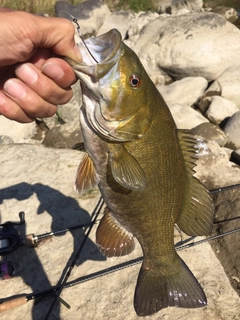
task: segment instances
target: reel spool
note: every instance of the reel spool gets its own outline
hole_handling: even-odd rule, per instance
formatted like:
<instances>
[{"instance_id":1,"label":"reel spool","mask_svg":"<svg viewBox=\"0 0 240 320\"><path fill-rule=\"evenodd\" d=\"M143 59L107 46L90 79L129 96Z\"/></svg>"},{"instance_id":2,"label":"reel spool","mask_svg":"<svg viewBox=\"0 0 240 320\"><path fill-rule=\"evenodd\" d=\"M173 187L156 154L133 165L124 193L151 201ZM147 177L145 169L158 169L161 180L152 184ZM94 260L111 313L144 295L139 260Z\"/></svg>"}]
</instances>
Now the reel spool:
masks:
<instances>
[{"instance_id":1,"label":"reel spool","mask_svg":"<svg viewBox=\"0 0 240 320\"><path fill-rule=\"evenodd\" d=\"M0 280L4 280L9 279L13 277L15 273L15 269L14 266L11 261L7 262L0 263Z\"/></svg>"}]
</instances>

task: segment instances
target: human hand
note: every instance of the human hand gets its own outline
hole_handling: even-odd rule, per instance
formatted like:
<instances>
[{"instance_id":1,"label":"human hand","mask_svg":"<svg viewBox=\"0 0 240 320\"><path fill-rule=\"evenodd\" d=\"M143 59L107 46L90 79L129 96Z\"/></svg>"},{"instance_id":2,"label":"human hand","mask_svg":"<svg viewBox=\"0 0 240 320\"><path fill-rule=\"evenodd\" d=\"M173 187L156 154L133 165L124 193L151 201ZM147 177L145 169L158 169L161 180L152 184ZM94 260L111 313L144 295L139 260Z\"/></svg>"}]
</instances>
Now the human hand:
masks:
<instances>
[{"instance_id":1,"label":"human hand","mask_svg":"<svg viewBox=\"0 0 240 320\"><path fill-rule=\"evenodd\" d=\"M0 46L0 113L10 119L22 122L30 122L39 117L47 117L53 115L57 110L57 105L66 103L72 98L72 91L70 87L76 80L73 70L66 62L56 56L66 56L81 62L81 56L74 43L74 36L75 30L71 22L67 20L58 18L48 18L36 16L25 12L11 11L7 12L0 12L1 27L0 34Z\"/></svg>"}]
</instances>

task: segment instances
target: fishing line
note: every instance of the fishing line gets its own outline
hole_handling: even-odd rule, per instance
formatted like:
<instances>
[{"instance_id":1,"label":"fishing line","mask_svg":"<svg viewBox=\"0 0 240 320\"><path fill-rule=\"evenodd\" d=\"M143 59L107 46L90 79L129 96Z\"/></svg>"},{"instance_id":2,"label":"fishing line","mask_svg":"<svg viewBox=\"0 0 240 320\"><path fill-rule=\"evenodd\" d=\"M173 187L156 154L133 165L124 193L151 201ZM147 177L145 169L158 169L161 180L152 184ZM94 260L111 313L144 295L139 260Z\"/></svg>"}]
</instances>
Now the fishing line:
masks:
<instances>
[{"instance_id":1,"label":"fishing line","mask_svg":"<svg viewBox=\"0 0 240 320\"><path fill-rule=\"evenodd\" d=\"M103 199L101 196L92 214L92 223L88 228L84 238L73 260L71 260L71 256L69 260L70 265L68 269L63 276L63 280L60 279L61 284L59 285L57 290L55 292L55 296L51 306L50 307L47 314L44 320L48 320L56 304L59 299L61 293L71 273L71 272L80 256L80 254L84 246L95 223L104 203Z\"/></svg>"},{"instance_id":2,"label":"fishing line","mask_svg":"<svg viewBox=\"0 0 240 320\"><path fill-rule=\"evenodd\" d=\"M96 63L99 63L93 55L89 49L82 35L81 36L80 26L76 17L75 17L66 11L65 10L61 10L60 12L60 16L63 17L63 15L61 14L65 13L70 16L72 20L76 25L77 32L80 38L88 52L93 59Z\"/></svg>"}]
</instances>

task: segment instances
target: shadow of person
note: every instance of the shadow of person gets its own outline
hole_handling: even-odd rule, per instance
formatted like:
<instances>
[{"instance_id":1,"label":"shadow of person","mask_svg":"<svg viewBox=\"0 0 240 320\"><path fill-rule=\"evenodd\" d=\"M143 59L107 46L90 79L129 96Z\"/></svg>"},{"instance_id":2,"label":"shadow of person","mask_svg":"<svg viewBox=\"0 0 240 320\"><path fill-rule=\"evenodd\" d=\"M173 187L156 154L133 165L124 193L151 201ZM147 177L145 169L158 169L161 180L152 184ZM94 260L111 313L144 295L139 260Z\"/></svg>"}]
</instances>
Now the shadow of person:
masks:
<instances>
[{"instance_id":1,"label":"shadow of person","mask_svg":"<svg viewBox=\"0 0 240 320\"><path fill-rule=\"evenodd\" d=\"M19 201L25 200L36 194L39 201L39 205L37 209L37 214L49 214L52 218L52 223L49 231L58 231L76 225L85 224L91 221L89 213L78 205L80 204L73 198L67 196L55 189L43 184L37 183L32 185L25 182L6 188L0 190L0 205L4 200L16 198ZM16 276L20 276L28 286L30 286L33 292L38 292L51 289L51 283L37 254L36 250L27 248L22 246L8 256L14 264L16 271ZM95 244L88 238L77 264L78 266L87 260L104 260L106 259L98 250ZM32 308L32 319L35 320L43 319L45 314L51 304L52 299L43 299ZM80 246L85 234L83 229L78 229L71 232L73 239L74 252ZM56 305L51 319L60 319L60 308L59 303ZM26 225L16 226L22 238L25 239L26 235ZM67 255L71 256L71 251ZM63 236L64 232L59 235ZM49 251L49 256L52 254ZM37 224L37 216L36 221Z\"/></svg>"}]
</instances>

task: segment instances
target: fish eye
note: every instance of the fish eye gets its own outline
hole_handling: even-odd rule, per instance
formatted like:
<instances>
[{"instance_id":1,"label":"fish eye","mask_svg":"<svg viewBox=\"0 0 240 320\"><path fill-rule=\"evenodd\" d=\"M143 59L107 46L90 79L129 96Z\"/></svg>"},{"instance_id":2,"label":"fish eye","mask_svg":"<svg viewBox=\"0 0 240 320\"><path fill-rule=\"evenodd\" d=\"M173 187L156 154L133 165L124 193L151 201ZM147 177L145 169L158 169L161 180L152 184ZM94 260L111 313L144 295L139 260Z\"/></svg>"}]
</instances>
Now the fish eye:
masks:
<instances>
[{"instance_id":1,"label":"fish eye","mask_svg":"<svg viewBox=\"0 0 240 320\"><path fill-rule=\"evenodd\" d=\"M137 88L141 86L141 80L139 76L135 74L132 74L129 78L130 85L133 87Z\"/></svg>"}]
</instances>

